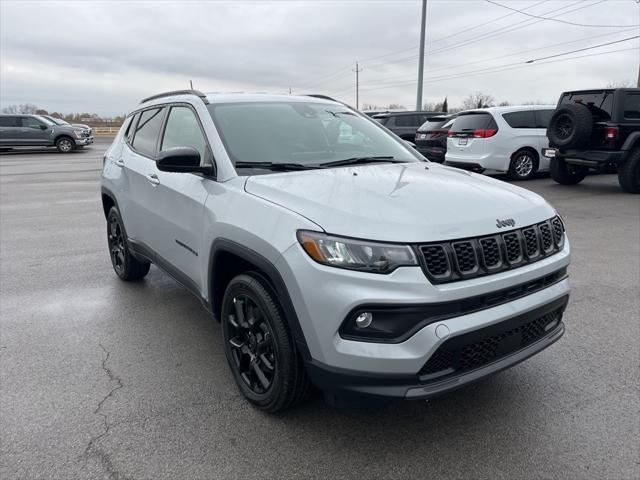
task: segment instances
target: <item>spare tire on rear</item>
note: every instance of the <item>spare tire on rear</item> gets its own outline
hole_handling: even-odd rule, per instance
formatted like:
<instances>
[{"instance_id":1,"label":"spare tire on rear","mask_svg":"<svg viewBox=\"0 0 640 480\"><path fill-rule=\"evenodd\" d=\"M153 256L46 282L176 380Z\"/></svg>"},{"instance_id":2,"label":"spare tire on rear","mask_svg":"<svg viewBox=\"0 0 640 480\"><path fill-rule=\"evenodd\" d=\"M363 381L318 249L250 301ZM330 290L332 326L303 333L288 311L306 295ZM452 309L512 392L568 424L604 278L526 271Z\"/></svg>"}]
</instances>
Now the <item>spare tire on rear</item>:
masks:
<instances>
[{"instance_id":1,"label":"spare tire on rear","mask_svg":"<svg viewBox=\"0 0 640 480\"><path fill-rule=\"evenodd\" d=\"M551 146L563 148L578 148L588 143L591 136L593 125L593 118L589 108L585 105L578 103L569 103L558 108L554 113L549 123L547 131L547 136Z\"/></svg>"}]
</instances>

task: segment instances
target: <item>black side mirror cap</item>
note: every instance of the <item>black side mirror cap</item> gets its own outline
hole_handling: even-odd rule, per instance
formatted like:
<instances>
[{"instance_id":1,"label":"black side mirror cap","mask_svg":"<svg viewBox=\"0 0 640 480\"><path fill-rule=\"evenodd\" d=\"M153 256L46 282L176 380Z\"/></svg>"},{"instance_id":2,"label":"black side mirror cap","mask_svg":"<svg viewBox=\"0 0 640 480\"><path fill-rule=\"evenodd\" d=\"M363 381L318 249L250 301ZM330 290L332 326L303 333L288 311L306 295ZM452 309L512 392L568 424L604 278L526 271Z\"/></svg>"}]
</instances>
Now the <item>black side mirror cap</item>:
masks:
<instances>
[{"instance_id":1,"label":"black side mirror cap","mask_svg":"<svg viewBox=\"0 0 640 480\"><path fill-rule=\"evenodd\" d=\"M40 129L43 130L47 130L48 128L48 126L46 125L40 125Z\"/></svg>"},{"instance_id":2,"label":"black side mirror cap","mask_svg":"<svg viewBox=\"0 0 640 480\"><path fill-rule=\"evenodd\" d=\"M200 163L201 160L199 152L194 148L190 147L175 147L159 152L156 159L157 167L159 171L178 173L200 173L208 175L213 174L213 166L201 166Z\"/></svg>"}]
</instances>

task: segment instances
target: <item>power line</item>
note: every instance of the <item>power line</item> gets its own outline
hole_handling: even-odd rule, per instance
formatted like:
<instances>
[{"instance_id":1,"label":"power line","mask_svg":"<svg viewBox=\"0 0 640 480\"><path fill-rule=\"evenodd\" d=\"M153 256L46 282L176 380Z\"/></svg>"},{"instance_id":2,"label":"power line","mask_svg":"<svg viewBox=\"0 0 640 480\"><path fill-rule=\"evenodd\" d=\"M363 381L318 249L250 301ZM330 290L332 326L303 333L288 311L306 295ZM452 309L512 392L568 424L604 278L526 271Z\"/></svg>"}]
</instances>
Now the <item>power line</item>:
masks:
<instances>
[{"instance_id":1,"label":"power line","mask_svg":"<svg viewBox=\"0 0 640 480\"><path fill-rule=\"evenodd\" d=\"M429 83L452 80L474 76L489 74L537 66L538 65L545 65L558 62L603 55L634 50L640 50L640 47L633 47L631 48L621 49L589 54L537 63L531 64L522 64L521 62L472 71L466 72L461 72L457 74L444 75L439 77L433 77L425 79L425 83ZM401 82L393 83L381 86L363 87L360 90L376 90L388 88L396 86L402 86L417 83L417 81ZM336 93L340 94L341 92Z\"/></svg>"},{"instance_id":2,"label":"power line","mask_svg":"<svg viewBox=\"0 0 640 480\"><path fill-rule=\"evenodd\" d=\"M482 59L471 62L467 62L463 65L436 67L438 68L430 68L430 73L445 70L453 70L463 68L472 65L479 64L510 57L530 52L537 51L584 41L585 40L590 40L601 37L616 35L634 30L637 30L634 28L630 28L617 31L618 32L610 32L598 35L593 35L570 41L557 43L534 48L503 55ZM384 77L377 79L382 81L393 80L399 78L403 78L407 76L407 74L395 75L388 77Z\"/></svg>"},{"instance_id":3,"label":"power line","mask_svg":"<svg viewBox=\"0 0 640 480\"><path fill-rule=\"evenodd\" d=\"M546 17L538 15L534 15L499 3L493 0L485 0L486 2L509 10L534 18L553 21L575 26L588 27L611 28L639 27L640 24L634 25L615 25L593 24L587 24L577 23L550 17Z\"/></svg>"},{"instance_id":4,"label":"power line","mask_svg":"<svg viewBox=\"0 0 640 480\"><path fill-rule=\"evenodd\" d=\"M631 40L635 39L640 38L640 35L634 36L619 40L601 44L594 46L575 50L568 52L562 53L530 60L524 62L529 64L537 61L542 60L548 59L579 52L610 45L620 43Z\"/></svg>"}]
</instances>

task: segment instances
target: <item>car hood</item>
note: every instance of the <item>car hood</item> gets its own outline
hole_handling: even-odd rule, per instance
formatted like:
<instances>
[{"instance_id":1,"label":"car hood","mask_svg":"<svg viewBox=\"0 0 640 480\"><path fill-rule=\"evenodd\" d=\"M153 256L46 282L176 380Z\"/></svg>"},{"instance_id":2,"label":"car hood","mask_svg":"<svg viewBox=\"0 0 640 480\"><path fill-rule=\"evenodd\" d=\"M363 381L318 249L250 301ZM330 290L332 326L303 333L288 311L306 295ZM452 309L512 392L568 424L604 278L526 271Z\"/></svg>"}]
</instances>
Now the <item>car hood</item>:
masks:
<instances>
[{"instance_id":1,"label":"car hood","mask_svg":"<svg viewBox=\"0 0 640 480\"><path fill-rule=\"evenodd\" d=\"M529 191L492 178L437 164L420 162L400 164L378 164L271 174L248 177L245 186L247 192L298 213L311 220L327 232L338 235L383 241L406 242L423 242L454 239L489 234L500 231L496 220L514 219L516 227L526 226L552 217L556 212L543 198Z\"/></svg>"}]
</instances>

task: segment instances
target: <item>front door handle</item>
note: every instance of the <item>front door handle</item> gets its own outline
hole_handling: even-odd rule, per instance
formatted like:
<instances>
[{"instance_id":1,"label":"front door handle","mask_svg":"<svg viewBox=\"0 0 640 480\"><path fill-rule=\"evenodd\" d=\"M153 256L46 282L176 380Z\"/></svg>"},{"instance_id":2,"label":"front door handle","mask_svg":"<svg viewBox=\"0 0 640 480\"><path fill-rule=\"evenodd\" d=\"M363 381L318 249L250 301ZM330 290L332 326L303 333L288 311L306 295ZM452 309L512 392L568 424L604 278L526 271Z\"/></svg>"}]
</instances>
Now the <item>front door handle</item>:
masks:
<instances>
[{"instance_id":1,"label":"front door handle","mask_svg":"<svg viewBox=\"0 0 640 480\"><path fill-rule=\"evenodd\" d=\"M153 173L149 174L148 173L146 177L148 181L148 182L152 184L154 186L156 186L160 184L160 180L159 180L157 175Z\"/></svg>"},{"instance_id":2,"label":"front door handle","mask_svg":"<svg viewBox=\"0 0 640 480\"><path fill-rule=\"evenodd\" d=\"M115 165L119 167L124 167L125 165L124 161L121 159L117 159L119 160L112 160Z\"/></svg>"}]
</instances>

